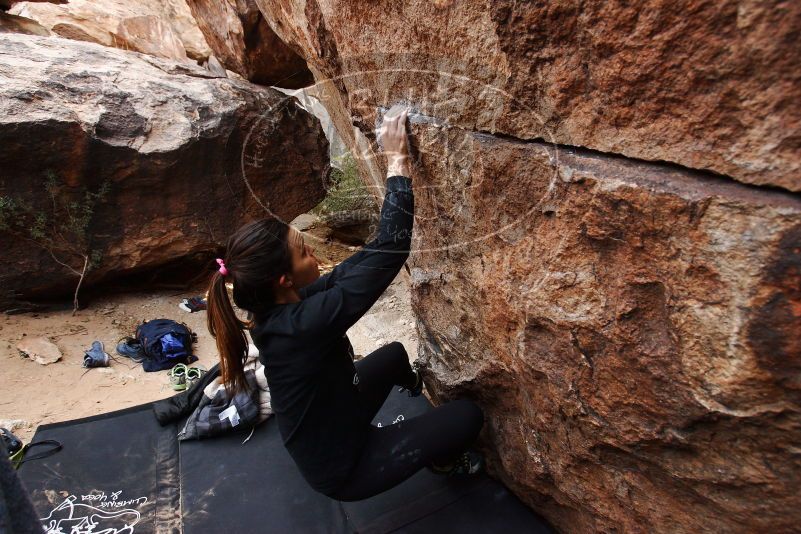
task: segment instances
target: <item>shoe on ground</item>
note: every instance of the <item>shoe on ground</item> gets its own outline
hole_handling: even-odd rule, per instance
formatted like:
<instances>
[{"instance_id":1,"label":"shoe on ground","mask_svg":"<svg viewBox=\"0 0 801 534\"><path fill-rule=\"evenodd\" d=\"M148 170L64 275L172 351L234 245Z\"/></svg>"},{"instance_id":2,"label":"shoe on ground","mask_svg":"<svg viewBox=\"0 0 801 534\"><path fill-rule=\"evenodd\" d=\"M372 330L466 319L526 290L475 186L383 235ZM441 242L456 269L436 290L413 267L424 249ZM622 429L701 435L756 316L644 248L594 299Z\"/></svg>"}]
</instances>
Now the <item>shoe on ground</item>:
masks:
<instances>
[{"instance_id":1,"label":"shoe on ground","mask_svg":"<svg viewBox=\"0 0 801 534\"><path fill-rule=\"evenodd\" d=\"M116 351L121 355L128 358L137 363L141 363L145 358L144 350L139 341L133 338L125 338L116 346Z\"/></svg>"},{"instance_id":2,"label":"shoe on ground","mask_svg":"<svg viewBox=\"0 0 801 534\"><path fill-rule=\"evenodd\" d=\"M450 464L443 466L436 465L432 462L429 466L429 470L436 474L448 476L461 475L473 475L482 472L484 467L484 462L483 455L474 451L468 451L461 454Z\"/></svg>"},{"instance_id":3,"label":"shoe on ground","mask_svg":"<svg viewBox=\"0 0 801 534\"><path fill-rule=\"evenodd\" d=\"M85 368L104 367L109 367L110 356L104 351L104 347L102 342L96 340L92 342L91 348L87 351L85 353L83 365Z\"/></svg>"},{"instance_id":4,"label":"shoe on ground","mask_svg":"<svg viewBox=\"0 0 801 534\"><path fill-rule=\"evenodd\" d=\"M184 298L179 304L179 308L189 313L193 313L198 311L207 310L207 303L205 298L197 296L197 297Z\"/></svg>"},{"instance_id":5,"label":"shoe on ground","mask_svg":"<svg viewBox=\"0 0 801 534\"><path fill-rule=\"evenodd\" d=\"M170 384L173 390L178 391L183 391L187 389L187 385L186 380L188 368L185 364L179 363L170 369L168 376Z\"/></svg>"},{"instance_id":6,"label":"shoe on ground","mask_svg":"<svg viewBox=\"0 0 801 534\"><path fill-rule=\"evenodd\" d=\"M204 367L187 367L185 377L186 389L192 388L196 382L198 382L207 371Z\"/></svg>"}]
</instances>

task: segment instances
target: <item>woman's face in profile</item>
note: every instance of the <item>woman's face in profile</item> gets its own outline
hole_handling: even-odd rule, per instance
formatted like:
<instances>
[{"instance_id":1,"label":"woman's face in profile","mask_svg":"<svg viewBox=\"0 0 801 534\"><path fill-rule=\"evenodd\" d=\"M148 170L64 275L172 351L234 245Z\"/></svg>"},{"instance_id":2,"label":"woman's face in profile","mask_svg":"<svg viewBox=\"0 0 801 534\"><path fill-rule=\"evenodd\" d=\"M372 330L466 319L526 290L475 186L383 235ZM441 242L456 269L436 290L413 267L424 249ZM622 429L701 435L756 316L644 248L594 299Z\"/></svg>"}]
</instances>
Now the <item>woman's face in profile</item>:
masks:
<instances>
[{"instance_id":1,"label":"woman's face in profile","mask_svg":"<svg viewBox=\"0 0 801 534\"><path fill-rule=\"evenodd\" d=\"M319 270L319 263L311 246L305 243L304 235L293 227L290 227L288 238L292 264L292 275L293 285L296 290L304 287L312 283L318 279L320 275Z\"/></svg>"}]
</instances>

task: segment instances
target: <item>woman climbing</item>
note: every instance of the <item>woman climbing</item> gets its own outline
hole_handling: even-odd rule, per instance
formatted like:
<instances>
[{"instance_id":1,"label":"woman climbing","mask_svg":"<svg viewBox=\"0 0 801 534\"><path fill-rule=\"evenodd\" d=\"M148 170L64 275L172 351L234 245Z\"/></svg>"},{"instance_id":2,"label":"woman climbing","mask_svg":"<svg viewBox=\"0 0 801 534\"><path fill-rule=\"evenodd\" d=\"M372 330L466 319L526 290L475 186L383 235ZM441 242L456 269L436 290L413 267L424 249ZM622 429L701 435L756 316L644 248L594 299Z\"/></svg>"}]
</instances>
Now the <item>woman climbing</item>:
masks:
<instances>
[{"instance_id":1,"label":"woman climbing","mask_svg":"<svg viewBox=\"0 0 801 534\"><path fill-rule=\"evenodd\" d=\"M361 500L387 490L427 466L436 472L472 474L480 469L480 455L466 451L481 429L484 415L471 401L460 400L444 404L418 417L381 428L370 424L394 386L402 386L413 396L420 395L423 385L419 370L410 366L406 351L398 341L382 347L355 363L346 332L376 301L393 280L409 256L413 221L413 197L406 127L407 111L385 117L380 136L387 159L388 175L377 237L321 278L316 257L300 232L278 219L265 219L243 226L228 241L225 257L217 260L220 269L212 275L208 297L208 326L220 351L222 379L231 392L246 388L243 367L249 348L244 329L249 329L264 365L274 411L285 446L309 484L317 491L341 501ZM224 284L233 284L233 302L253 315L249 324L237 320Z\"/></svg>"}]
</instances>

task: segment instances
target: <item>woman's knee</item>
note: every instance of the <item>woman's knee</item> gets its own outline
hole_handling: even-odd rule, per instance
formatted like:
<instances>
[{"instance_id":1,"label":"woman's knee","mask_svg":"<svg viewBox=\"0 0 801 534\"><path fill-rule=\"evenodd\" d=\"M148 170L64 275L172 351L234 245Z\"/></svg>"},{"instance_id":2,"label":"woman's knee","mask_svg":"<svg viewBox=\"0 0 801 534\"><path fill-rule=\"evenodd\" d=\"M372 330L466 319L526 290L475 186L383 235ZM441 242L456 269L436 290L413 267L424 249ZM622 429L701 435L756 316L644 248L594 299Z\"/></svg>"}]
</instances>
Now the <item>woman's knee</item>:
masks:
<instances>
[{"instance_id":1,"label":"woman's knee","mask_svg":"<svg viewBox=\"0 0 801 534\"><path fill-rule=\"evenodd\" d=\"M398 357L403 359L408 360L408 354L404 346L401 342L397 341L390 342L385 347Z\"/></svg>"},{"instance_id":2,"label":"woman's knee","mask_svg":"<svg viewBox=\"0 0 801 534\"><path fill-rule=\"evenodd\" d=\"M382 348L388 353L389 357L394 363L402 368L404 368L410 365L408 359L408 354L403 344L397 341L393 341Z\"/></svg>"}]
</instances>

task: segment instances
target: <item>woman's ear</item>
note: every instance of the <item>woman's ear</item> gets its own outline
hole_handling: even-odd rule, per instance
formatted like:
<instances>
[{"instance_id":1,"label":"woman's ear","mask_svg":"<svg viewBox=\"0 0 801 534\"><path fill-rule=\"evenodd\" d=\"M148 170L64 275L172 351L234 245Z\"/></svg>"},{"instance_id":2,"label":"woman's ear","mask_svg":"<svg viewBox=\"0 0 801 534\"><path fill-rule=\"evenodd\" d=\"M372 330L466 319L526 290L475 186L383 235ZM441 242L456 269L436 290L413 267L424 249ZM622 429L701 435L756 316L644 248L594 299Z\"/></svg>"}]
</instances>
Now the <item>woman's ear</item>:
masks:
<instances>
[{"instance_id":1,"label":"woman's ear","mask_svg":"<svg viewBox=\"0 0 801 534\"><path fill-rule=\"evenodd\" d=\"M281 275L278 281L279 286L284 287L292 287L293 283L291 279L286 275Z\"/></svg>"}]
</instances>

